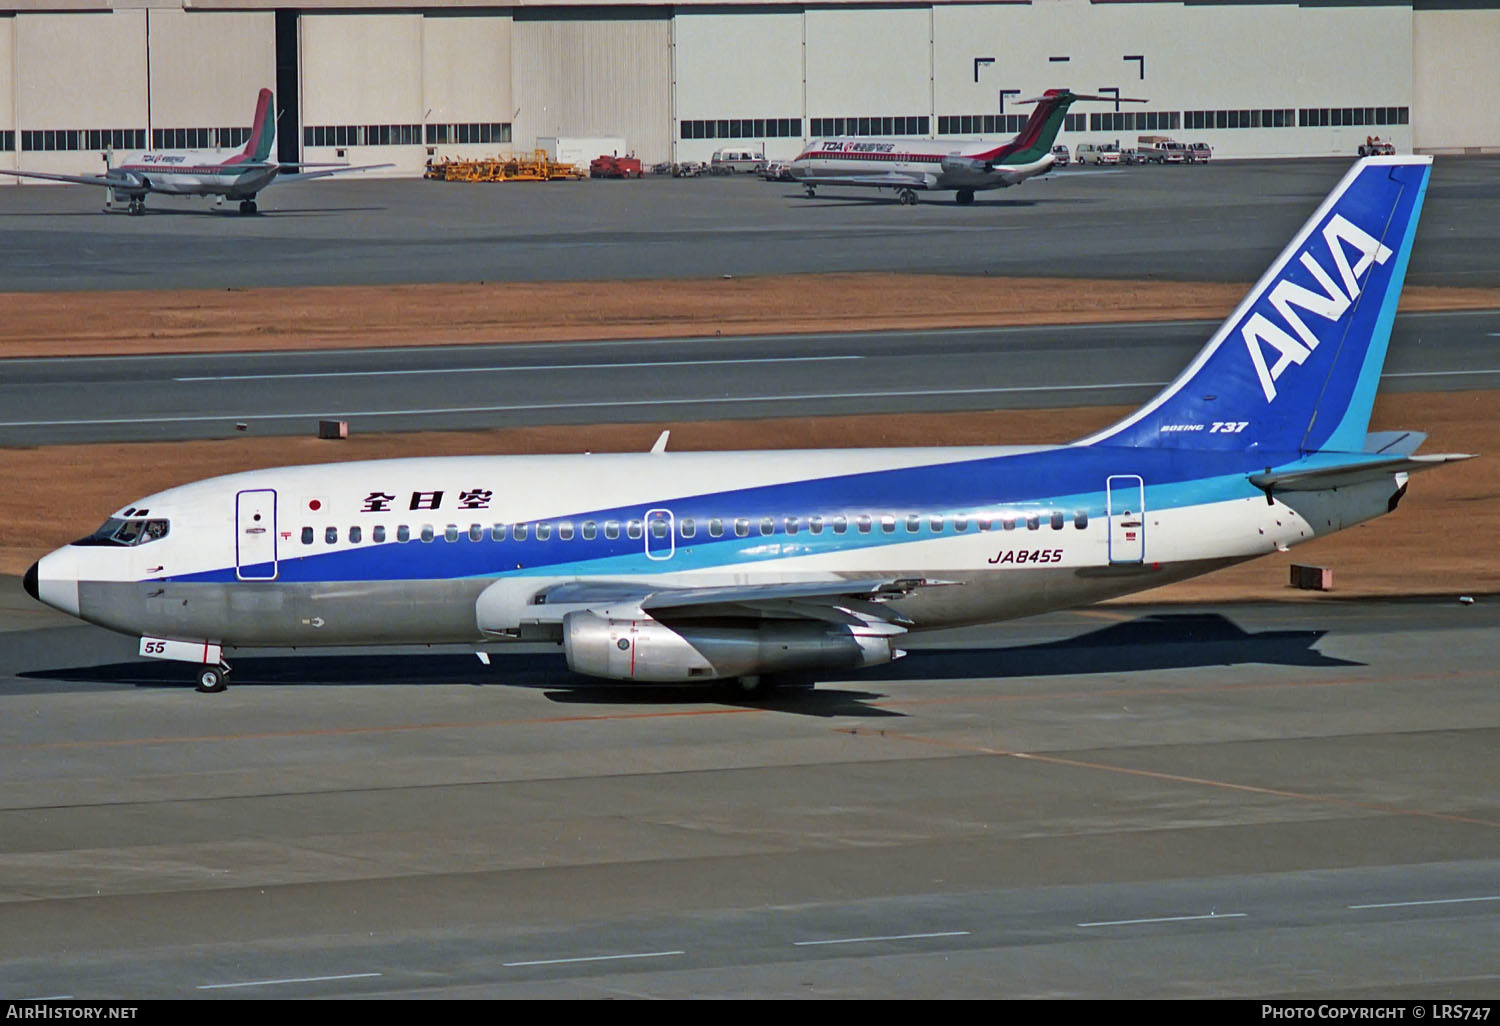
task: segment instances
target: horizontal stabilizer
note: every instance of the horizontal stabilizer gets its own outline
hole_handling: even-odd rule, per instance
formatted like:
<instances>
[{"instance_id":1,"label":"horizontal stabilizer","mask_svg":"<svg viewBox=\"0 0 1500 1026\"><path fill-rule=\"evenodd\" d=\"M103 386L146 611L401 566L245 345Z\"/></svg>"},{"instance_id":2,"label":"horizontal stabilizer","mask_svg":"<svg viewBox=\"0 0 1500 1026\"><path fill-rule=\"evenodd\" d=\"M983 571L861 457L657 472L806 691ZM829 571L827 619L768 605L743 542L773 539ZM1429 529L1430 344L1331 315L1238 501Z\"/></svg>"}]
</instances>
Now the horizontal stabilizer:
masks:
<instances>
[{"instance_id":1,"label":"horizontal stabilizer","mask_svg":"<svg viewBox=\"0 0 1500 1026\"><path fill-rule=\"evenodd\" d=\"M1252 474L1247 477L1251 483L1262 490L1282 492L1309 491L1320 491L1384 478L1396 473L1412 473L1472 458L1472 454L1433 454L1429 455L1400 455L1385 459L1371 459L1304 467L1294 465L1281 470Z\"/></svg>"},{"instance_id":2,"label":"horizontal stabilizer","mask_svg":"<svg viewBox=\"0 0 1500 1026\"><path fill-rule=\"evenodd\" d=\"M1417 450L1427 437L1425 432L1405 430L1366 433L1363 452L1390 455L1409 455Z\"/></svg>"}]
</instances>

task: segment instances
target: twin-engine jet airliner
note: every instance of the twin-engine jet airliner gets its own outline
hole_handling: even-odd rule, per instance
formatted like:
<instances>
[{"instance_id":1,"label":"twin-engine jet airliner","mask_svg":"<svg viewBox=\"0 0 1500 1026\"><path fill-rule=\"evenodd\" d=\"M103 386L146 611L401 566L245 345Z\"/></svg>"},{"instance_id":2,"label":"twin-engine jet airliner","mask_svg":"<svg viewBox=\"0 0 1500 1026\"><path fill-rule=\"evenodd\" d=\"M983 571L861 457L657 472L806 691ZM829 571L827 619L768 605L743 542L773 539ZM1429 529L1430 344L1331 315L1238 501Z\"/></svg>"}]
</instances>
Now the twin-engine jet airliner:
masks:
<instances>
[{"instance_id":1,"label":"twin-engine jet airliner","mask_svg":"<svg viewBox=\"0 0 1500 1026\"><path fill-rule=\"evenodd\" d=\"M284 181L308 180L332 175L392 166L385 164L359 166L280 163L270 159L275 137L275 122L270 89L260 89L250 137L241 150L208 149L147 151L127 154L119 165L107 169L105 175L78 175L0 169L0 174L105 187L127 198L127 210L132 216L145 214L147 193L178 195L214 196L239 201L240 214L255 214L258 210L255 196L279 177Z\"/></svg>"},{"instance_id":2,"label":"twin-engine jet airliner","mask_svg":"<svg viewBox=\"0 0 1500 1026\"><path fill-rule=\"evenodd\" d=\"M252 471L189 484L130 502L91 535L45 556L25 574L24 587L44 603L140 640L140 654L201 664L200 689L225 686L225 651L238 647L460 643L482 654L507 639L556 641L574 672L622 681L693 682L731 678L750 688L794 676L836 675L897 659L910 632L1019 617L1149 589L1280 550L1396 510L1412 474L1466 456L1415 454L1422 435L1366 433L1431 166L1429 157L1374 157L1356 163L1189 366L1149 403L1111 427L1071 444L845 450L625 454L404 459Z\"/></svg>"},{"instance_id":3,"label":"twin-engine jet airliner","mask_svg":"<svg viewBox=\"0 0 1500 1026\"><path fill-rule=\"evenodd\" d=\"M1010 187L1053 167L1052 146L1070 106L1077 101L1145 102L1121 98L1075 94L1065 89L1050 89L1040 97L1019 102L1037 104L1020 133L1007 144L986 141L948 142L932 139L845 137L815 140L790 164L790 174L804 185L807 195L814 196L818 186L855 186L895 189L902 205L918 203L918 190L956 190L956 200L960 205L973 203L976 191Z\"/></svg>"}]
</instances>

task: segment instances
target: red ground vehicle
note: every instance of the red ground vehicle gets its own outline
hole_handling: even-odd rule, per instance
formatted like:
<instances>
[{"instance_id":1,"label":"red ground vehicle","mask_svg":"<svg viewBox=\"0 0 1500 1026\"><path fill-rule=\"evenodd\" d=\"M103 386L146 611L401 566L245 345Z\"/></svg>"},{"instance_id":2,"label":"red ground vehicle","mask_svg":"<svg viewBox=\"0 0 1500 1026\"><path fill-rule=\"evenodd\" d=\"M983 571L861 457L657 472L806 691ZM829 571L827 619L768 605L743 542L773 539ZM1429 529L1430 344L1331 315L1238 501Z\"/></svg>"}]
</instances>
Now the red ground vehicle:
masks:
<instances>
[{"instance_id":1,"label":"red ground vehicle","mask_svg":"<svg viewBox=\"0 0 1500 1026\"><path fill-rule=\"evenodd\" d=\"M631 156L621 157L610 155L601 155L590 162L590 176L596 178L642 178L643 170L640 160Z\"/></svg>"}]
</instances>

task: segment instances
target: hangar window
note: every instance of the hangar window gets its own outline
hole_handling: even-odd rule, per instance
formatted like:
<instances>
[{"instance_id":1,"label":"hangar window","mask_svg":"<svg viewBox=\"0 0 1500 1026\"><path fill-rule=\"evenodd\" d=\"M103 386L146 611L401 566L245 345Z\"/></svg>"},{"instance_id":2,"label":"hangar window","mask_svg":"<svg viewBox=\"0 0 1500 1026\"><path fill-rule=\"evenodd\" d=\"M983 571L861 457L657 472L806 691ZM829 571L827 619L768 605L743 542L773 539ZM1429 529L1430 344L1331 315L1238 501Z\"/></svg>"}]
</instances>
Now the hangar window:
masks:
<instances>
[{"instance_id":1,"label":"hangar window","mask_svg":"<svg viewBox=\"0 0 1500 1026\"><path fill-rule=\"evenodd\" d=\"M13 151L15 148L15 132L10 130L0 131L0 151Z\"/></svg>"}]
</instances>

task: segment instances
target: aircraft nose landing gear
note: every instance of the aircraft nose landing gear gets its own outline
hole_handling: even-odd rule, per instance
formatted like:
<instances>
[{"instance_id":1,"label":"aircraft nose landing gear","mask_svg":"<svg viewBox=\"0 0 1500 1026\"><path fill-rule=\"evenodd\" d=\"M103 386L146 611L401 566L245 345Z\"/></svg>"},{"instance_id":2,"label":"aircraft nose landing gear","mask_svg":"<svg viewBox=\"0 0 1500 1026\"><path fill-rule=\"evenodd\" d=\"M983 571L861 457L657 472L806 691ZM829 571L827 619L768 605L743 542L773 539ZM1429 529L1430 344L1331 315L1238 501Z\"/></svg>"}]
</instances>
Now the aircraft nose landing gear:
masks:
<instances>
[{"instance_id":1,"label":"aircraft nose landing gear","mask_svg":"<svg viewBox=\"0 0 1500 1026\"><path fill-rule=\"evenodd\" d=\"M131 197L128 202L127 209L129 215L134 216L142 216L145 212L145 201L144 197Z\"/></svg>"},{"instance_id":2,"label":"aircraft nose landing gear","mask_svg":"<svg viewBox=\"0 0 1500 1026\"><path fill-rule=\"evenodd\" d=\"M197 691L207 693L221 693L227 688L230 666L226 663L221 661L218 665L210 665L202 667L199 674Z\"/></svg>"}]
</instances>

